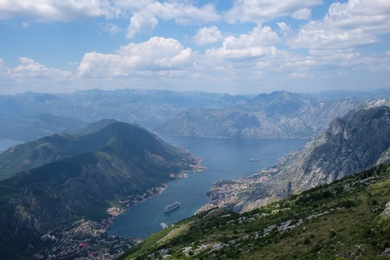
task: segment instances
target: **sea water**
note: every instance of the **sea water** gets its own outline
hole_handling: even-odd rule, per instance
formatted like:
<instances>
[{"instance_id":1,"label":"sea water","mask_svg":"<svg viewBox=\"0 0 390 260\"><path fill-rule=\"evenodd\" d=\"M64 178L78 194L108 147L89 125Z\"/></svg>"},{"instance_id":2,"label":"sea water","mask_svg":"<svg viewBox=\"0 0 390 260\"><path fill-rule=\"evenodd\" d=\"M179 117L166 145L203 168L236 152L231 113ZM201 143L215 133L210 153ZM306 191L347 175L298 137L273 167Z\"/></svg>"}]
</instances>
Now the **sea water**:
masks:
<instances>
[{"instance_id":1,"label":"sea water","mask_svg":"<svg viewBox=\"0 0 390 260\"><path fill-rule=\"evenodd\" d=\"M201 207L209 202L209 198L205 195L211 188L213 183L217 181L240 178L248 176L265 167L275 164L278 159L288 152L302 148L307 141L302 139L273 139L253 140L231 139L198 138L190 137L170 137L162 136L163 140L174 145L186 148L193 154L201 158L203 166L208 168L202 172L189 173L188 178L175 180L168 183L167 187L160 195L153 197L118 216L108 232L111 235L117 235L125 237L135 237L144 238L157 231L161 230L161 223L172 224L178 221L191 216ZM167 214L164 213L164 207L176 201L180 202L180 208Z\"/></svg>"}]
</instances>

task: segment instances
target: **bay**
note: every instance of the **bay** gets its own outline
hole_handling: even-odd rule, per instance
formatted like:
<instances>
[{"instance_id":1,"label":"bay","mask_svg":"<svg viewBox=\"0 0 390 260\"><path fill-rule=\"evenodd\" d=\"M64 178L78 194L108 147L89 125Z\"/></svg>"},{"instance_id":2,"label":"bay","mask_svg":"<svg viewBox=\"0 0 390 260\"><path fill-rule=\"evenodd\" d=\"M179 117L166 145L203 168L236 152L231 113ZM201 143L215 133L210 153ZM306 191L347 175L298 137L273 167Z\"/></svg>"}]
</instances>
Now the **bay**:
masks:
<instances>
[{"instance_id":1,"label":"bay","mask_svg":"<svg viewBox=\"0 0 390 260\"><path fill-rule=\"evenodd\" d=\"M138 205L131 208L126 212L118 216L111 226L108 232L111 235L116 235L124 237L138 237L143 239L155 232L161 230L160 223L172 224L178 221L191 216L201 207L210 201L205 195L211 188L213 183L220 180L236 179L248 176L265 167L275 164L278 159L288 152L302 148L308 140L298 139L265 139L257 140L225 139L182 137L173 137L161 136L163 140L174 145L187 148L189 152L202 159L202 165L208 168L202 172L188 173L188 178L175 180L168 183L167 187L160 195L153 197ZM176 201L180 202L180 208L164 215L163 207Z\"/></svg>"}]
</instances>

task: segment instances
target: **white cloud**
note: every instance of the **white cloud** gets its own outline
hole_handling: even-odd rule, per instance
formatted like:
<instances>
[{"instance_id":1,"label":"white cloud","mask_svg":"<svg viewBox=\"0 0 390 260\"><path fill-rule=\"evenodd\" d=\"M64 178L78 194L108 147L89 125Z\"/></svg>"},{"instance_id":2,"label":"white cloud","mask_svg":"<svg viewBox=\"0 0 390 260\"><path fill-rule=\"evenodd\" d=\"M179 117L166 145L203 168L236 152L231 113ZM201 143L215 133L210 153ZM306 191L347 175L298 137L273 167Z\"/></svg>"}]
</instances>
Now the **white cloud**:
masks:
<instances>
[{"instance_id":1,"label":"white cloud","mask_svg":"<svg viewBox=\"0 0 390 260\"><path fill-rule=\"evenodd\" d=\"M107 5L107 2L98 0L81 1L77 0L60 1L54 0L36 0L32 1L28 0L0 0L0 19L9 19L22 17L46 21L66 21L85 18L88 17L95 17L104 15L104 11L103 7Z\"/></svg>"},{"instance_id":2,"label":"white cloud","mask_svg":"<svg viewBox=\"0 0 390 260\"><path fill-rule=\"evenodd\" d=\"M265 56L270 56L275 54L278 50L272 45L279 41L279 37L271 28L267 26L263 27L258 26L253 29L251 33L247 34L242 34L238 37L230 36L226 38L223 42L222 47L218 48L212 48L206 51L206 55L222 57L223 58L244 59Z\"/></svg>"},{"instance_id":3,"label":"white cloud","mask_svg":"<svg viewBox=\"0 0 390 260\"><path fill-rule=\"evenodd\" d=\"M180 42L176 40L171 38L157 37L152 37L147 41L139 44L131 43L129 45L121 47L118 51L119 54L123 56L129 56L138 57L142 60L145 67L152 65L157 65L162 68L179 67L185 65L190 59L192 52L190 48L185 48Z\"/></svg>"},{"instance_id":4,"label":"white cloud","mask_svg":"<svg viewBox=\"0 0 390 260\"><path fill-rule=\"evenodd\" d=\"M136 67L136 66L140 61L139 57L126 57L116 54L103 54L94 52L92 53L86 53L83 58L79 66L78 71L81 76L85 76L97 78L109 77L124 76L128 76L131 69Z\"/></svg>"},{"instance_id":5,"label":"white cloud","mask_svg":"<svg viewBox=\"0 0 390 260\"><path fill-rule=\"evenodd\" d=\"M191 22L199 22L203 23L208 22L218 21L220 18L212 4L207 4L200 8L185 3L177 2L167 2L161 3L156 1L152 4L148 5L146 8L152 13L164 20L175 20L176 23L181 24L187 24Z\"/></svg>"},{"instance_id":6,"label":"white cloud","mask_svg":"<svg viewBox=\"0 0 390 260\"><path fill-rule=\"evenodd\" d=\"M148 32L152 31L158 23L158 19L167 20L172 20L179 24L184 25L192 23L204 23L218 21L220 18L213 5L207 4L200 8L185 3L175 2L167 2L161 3L157 1L150 2L150 1L132 15L128 29L127 37L130 38L139 33Z\"/></svg>"},{"instance_id":7,"label":"white cloud","mask_svg":"<svg viewBox=\"0 0 390 260\"><path fill-rule=\"evenodd\" d=\"M390 71L390 49L383 43L361 50L360 46L387 40L390 29L390 0L355 0L334 2L323 19L311 21L292 21L292 19L311 20L311 11L314 6L321 4L323 0L292 0L286 1L256 0L234 0L232 8L224 13L225 21L220 21L220 16L214 5L195 6L199 1L187 0L183 1L175 0L72 0L68 1L50 0L0 0L0 19L23 18L2 24L34 25L34 21L72 21L76 19L102 17L107 19L95 19L101 31L111 34L124 33L129 38L161 28L165 30L157 33L166 37L151 37L146 41L113 48L118 51L93 52L94 49L110 49L100 34L101 44L93 44L81 60L75 61L79 68L73 73L45 66L29 58L21 58L19 64L13 68L8 68L0 58L0 86L5 86L7 81L24 82L27 90L30 82L36 82L36 86L54 82L58 79L66 81L75 88L80 86L119 87L129 87L132 82L138 87L144 87L146 83L151 87L168 86L174 85L181 86L192 84L198 88L211 91L210 86L237 86L262 84L267 81L270 85L289 86L290 82L309 80L317 84L313 78L329 77L333 74L352 75L357 71L386 73ZM201 53L186 47L176 39L192 40L195 44L206 45L208 49ZM186 31L172 24L190 25ZM111 37L112 44L117 44L121 37ZM226 21L234 23L242 22L246 23L229 26ZM361 72L357 77L364 77ZM124 23L129 22L127 29ZM56 41L47 42L52 45ZM166 25L171 26L168 31ZM27 46L33 50L34 46Z\"/></svg>"},{"instance_id":8,"label":"white cloud","mask_svg":"<svg viewBox=\"0 0 390 260\"><path fill-rule=\"evenodd\" d=\"M212 26L210 27L204 27L198 30L196 35L193 38L194 42L199 45L214 43L218 42L222 40L222 34L220 30L216 26Z\"/></svg>"},{"instance_id":9,"label":"white cloud","mask_svg":"<svg viewBox=\"0 0 390 260\"><path fill-rule=\"evenodd\" d=\"M311 10L308 8L303 8L301 9L300 9L293 13L292 16L294 19L301 20L306 20L310 19L311 15Z\"/></svg>"},{"instance_id":10,"label":"white cloud","mask_svg":"<svg viewBox=\"0 0 390 260\"><path fill-rule=\"evenodd\" d=\"M146 12L136 13L131 17L130 23L127 30L127 35L125 35L129 38L131 38L136 34L140 32L151 32L155 27L158 23L157 19L154 15L149 12L144 11Z\"/></svg>"},{"instance_id":11,"label":"white cloud","mask_svg":"<svg viewBox=\"0 0 390 260\"><path fill-rule=\"evenodd\" d=\"M355 47L361 45L375 43L380 41L379 35L387 33L390 33L390 1L376 0L366 0L362 1L356 0L351 0L346 3L333 3L330 7L327 14L323 20L317 21L311 21L300 29L296 39L290 43L294 47L316 49L335 49Z\"/></svg>"},{"instance_id":12,"label":"white cloud","mask_svg":"<svg viewBox=\"0 0 390 260\"><path fill-rule=\"evenodd\" d=\"M302 9L322 4L322 0L293 0L285 1L263 0L235 0L231 9L225 13L225 18L228 22L232 23L239 22L251 22L260 23L266 21L272 20L279 17L290 16Z\"/></svg>"},{"instance_id":13,"label":"white cloud","mask_svg":"<svg viewBox=\"0 0 390 260\"><path fill-rule=\"evenodd\" d=\"M71 77L71 73L68 71L61 70L47 67L37 62L32 59L26 57L22 57L18 60L22 64L12 69L9 69L8 72L9 75L14 78L38 78L40 77L56 79L63 79Z\"/></svg>"},{"instance_id":14,"label":"white cloud","mask_svg":"<svg viewBox=\"0 0 390 260\"><path fill-rule=\"evenodd\" d=\"M61 1L55 0L0 0L0 19L8 19L19 18L30 19L40 21L70 21L94 17L119 18L126 18L132 16L128 28L127 37L130 38L139 33L152 31L158 23L158 19L167 20L173 20L178 24L185 25L193 22L198 23L204 23L218 21L220 17L213 4L207 4L199 8L187 2L173 1L161 2L154 0L134 1L136 0L122 1L98 0L90 0L86 1L74 0Z\"/></svg>"},{"instance_id":15,"label":"white cloud","mask_svg":"<svg viewBox=\"0 0 390 260\"><path fill-rule=\"evenodd\" d=\"M167 70L181 70L182 68L191 64L193 54L191 48L184 48L177 40L160 37L152 37L147 41L139 44L131 43L129 45L121 47L116 54L86 53L81 62L78 69L79 75L86 77L124 77L142 75L147 71L151 73Z\"/></svg>"},{"instance_id":16,"label":"white cloud","mask_svg":"<svg viewBox=\"0 0 390 260\"><path fill-rule=\"evenodd\" d=\"M27 91L52 92L65 92L69 82L73 82L74 78L71 72L54 68L50 68L37 62L30 58L26 57L21 57L19 60L20 64L13 68L7 68L4 62L0 57L0 91L4 93L19 93ZM74 83L69 86L80 86Z\"/></svg>"}]
</instances>

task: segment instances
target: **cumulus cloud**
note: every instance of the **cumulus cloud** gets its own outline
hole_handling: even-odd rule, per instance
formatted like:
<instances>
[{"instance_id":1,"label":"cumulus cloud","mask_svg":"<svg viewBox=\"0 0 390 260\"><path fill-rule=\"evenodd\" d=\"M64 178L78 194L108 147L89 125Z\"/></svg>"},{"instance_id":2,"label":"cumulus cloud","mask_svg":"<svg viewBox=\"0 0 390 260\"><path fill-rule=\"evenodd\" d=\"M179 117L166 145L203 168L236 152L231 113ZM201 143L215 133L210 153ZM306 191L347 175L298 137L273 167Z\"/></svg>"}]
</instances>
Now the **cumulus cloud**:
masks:
<instances>
[{"instance_id":1,"label":"cumulus cloud","mask_svg":"<svg viewBox=\"0 0 390 260\"><path fill-rule=\"evenodd\" d=\"M174 1L160 2L156 0L134 1L136 0L124 1L96 0L83 1L77 0L60 1L56 0L38 0L34 1L26 0L0 0L0 19L26 18L41 21L60 21L64 22L94 17L119 18L124 18L131 17L126 37L130 38L138 33L151 31L158 23L158 19L167 20L172 20L179 24L184 25L194 22L199 23L205 23L219 20L220 16L216 11L214 5L208 4L201 7L197 7L187 2Z\"/></svg>"},{"instance_id":2,"label":"cumulus cloud","mask_svg":"<svg viewBox=\"0 0 390 260\"><path fill-rule=\"evenodd\" d=\"M97 17L105 14L104 8L107 6L108 2L101 0L78 1L78 0L61 1L51 0L38 0L34 1L24 0L0 0L0 19L9 19L22 17L40 20L57 21L66 21L85 18L88 17Z\"/></svg>"},{"instance_id":3,"label":"cumulus cloud","mask_svg":"<svg viewBox=\"0 0 390 260\"><path fill-rule=\"evenodd\" d=\"M386 33L390 33L390 1L367 0L363 1L354 0L350 0L346 3L334 3L330 6L327 14L322 21L312 21L305 25L300 29L296 39L291 42L293 47L301 47L313 49L334 49L355 47L359 45L369 44L379 42L379 35Z\"/></svg>"},{"instance_id":4,"label":"cumulus cloud","mask_svg":"<svg viewBox=\"0 0 390 260\"><path fill-rule=\"evenodd\" d=\"M143 66L146 68L152 65L156 65L161 68L169 68L180 67L186 65L190 60L192 52L191 48L185 48L180 42L176 40L171 38L157 37L152 37L147 41L139 44L131 43L126 46L122 46L118 51L119 55L126 56L137 57L142 60Z\"/></svg>"},{"instance_id":5,"label":"cumulus cloud","mask_svg":"<svg viewBox=\"0 0 390 260\"><path fill-rule=\"evenodd\" d=\"M224 16L227 21L231 23L240 22L251 22L260 23L266 21L272 20L278 17L290 16L297 12L307 12L306 9L310 7L322 4L322 0L294 0L284 1L262 0L255 1L251 0L235 0L233 3L233 7L228 11L226 12ZM300 10L306 10L306 11L298 11Z\"/></svg>"},{"instance_id":6,"label":"cumulus cloud","mask_svg":"<svg viewBox=\"0 0 390 260\"><path fill-rule=\"evenodd\" d=\"M21 57L19 60L21 64L13 69L8 69L8 73L11 77L22 78L37 78L41 77L57 79L63 79L71 77L71 73L68 71L61 70L47 67L27 57Z\"/></svg>"},{"instance_id":7,"label":"cumulus cloud","mask_svg":"<svg viewBox=\"0 0 390 260\"><path fill-rule=\"evenodd\" d=\"M172 20L179 24L184 25L188 24L192 22L199 23L205 23L219 20L220 18L213 5L207 4L200 8L185 3L177 2L166 2L162 3L155 1L146 4L132 15L128 29L127 37L131 38L138 33L149 32L158 24L158 19L167 20Z\"/></svg>"},{"instance_id":8,"label":"cumulus cloud","mask_svg":"<svg viewBox=\"0 0 390 260\"><path fill-rule=\"evenodd\" d=\"M128 87L130 82L142 84L150 82L150 86L159 87L164 81L178 85L196 84L200 87L208 88L211 84L244 86L247 82L254 85L259 78L263 84L267 79L274 85L284 80L288 82L312 78L337 72L346 75L355 71L379 71L384 74L390 70L390 51L384 44L379 45L381 53L371 47L367 53L360 50L359 46L387 40L383 35L390 34L390 2L381 0L346 0L331 4L323 19L294 22L291 18L298 20L310 20L312 8L324 2L323 0L293 0L285 1L257 0L233 0L232 8L223 14L224 21L220 21L221 17L213 4L200 5L194 6L201 1L155 0L90 0L86 1L74 0L65 1L53 0L0 0L0 19L26 18L7 23L34 26L34 21L69 21L94 17L102 17L107 19L97 19L101 30L109 34L126 33L126 37L131 38L143 33L149 33L157 28L165 21L170 21L171 31L163 31L164 35L172 35L187 40L191 39L197 45L209 45L205 51L201 53L185 47L176 39L165 37L152 37L146 41L138 43L133 42L110 53L90 52L85 53L74 74L67 71L51 68L26 57L20 59L20 65L8 69L0 58L0 69L1 81L26 82L27 89L34 80L39 85L47 80L65 79L73 85L95 86ZM192 38L182 34L182 27L178 31L173 23L181 25L190 25L186 34L194 33ZM229 26L225 23L246 23ZM240 36L236 30L246 30ZM108 20L116 17L123 20ZM123 22L129 22L127 29Z\"/></svg>"},{"instance_id":9,"label":"cumulus cloud","mask_svg":"<svg viewBox=\"0 0 390 260\"><path fill-rule=\"evenodd\" d=\"M175 39L159 37L152 37L147 41L139 44L131 43L129 45L123 46L118 50L116 54L89 53L85 54L79 66L78 70L79 76L90 77L119 77L136 76L142 74L146 71L150 71L179 70L190 64L193 54L191 48L185 48Z\"/></svg>"},{"instance_id":10,"label":"cumulus cloud","mask_svg":"<svg viewBox=\"0 0 390 260\"><path fill-rule=\"evenodd\" d=\"M300 9L293 13L292 16L294 19L301 20L306 20L310 19L311 15L311 10L308 8L303 8L301 9Z\"/></svg>"},{"instance_id":11,"label":"cumulus cloud","mask_svg":"<svg viewBox=\"0 0 390 260\"><path fill-rule=\"evenodd\" d=\"M212 26L210 27L204 27L198 30L196 35L193 38L194 42L199 45L201 45L219 42L220 41L223 39L221 31L216 26Z\"/></svg>"},{"instance_id":12,"label":"cumulus cloud","mask_svg":"<svg viewBox=\"0 0 390 260\"><path fill-rule=\"evenodd\" d=\"M206 51L206 55L222 57L222 58L243 59L265 56L269 56L274 55L277 50L273 45L279 41L279 37L271 28L267 26L263 27L258 26L253 29L251 33L247 34L242 34L237 37L231 36L225 38L223 42L222 47L218 48L212 48Z\"/></svg>"},{"instance_id":13,"label":"cumulus cloud","mask_svg":"<svg viewBox=\"0 0 390 260\"><path fill-rule=\"evenodd\" d=\"M167 20L173 20L179 24L187 24L191 22L207 22L218 21L220 18L212 4L207 4L200 8L185 3L179 2L167 2L161 3L157 1L145 7L149 10L149 11L162 19Z\"/></svg>"},{"instance_id":14,"label":"cumulus cloud","mask_svg":"<svg viewBox=\"0 0 390 260\"><path fill-rule=\"evenodd\" d=\"M157 19L154 15L149 12L145 11L146 12L139 13L135 13L131 18L130 23L127 30L127 35L125 35L129 38L131 38L136 34L140 32L149 32L153 30L158 23Z\"/></svg>"}]
</instances>

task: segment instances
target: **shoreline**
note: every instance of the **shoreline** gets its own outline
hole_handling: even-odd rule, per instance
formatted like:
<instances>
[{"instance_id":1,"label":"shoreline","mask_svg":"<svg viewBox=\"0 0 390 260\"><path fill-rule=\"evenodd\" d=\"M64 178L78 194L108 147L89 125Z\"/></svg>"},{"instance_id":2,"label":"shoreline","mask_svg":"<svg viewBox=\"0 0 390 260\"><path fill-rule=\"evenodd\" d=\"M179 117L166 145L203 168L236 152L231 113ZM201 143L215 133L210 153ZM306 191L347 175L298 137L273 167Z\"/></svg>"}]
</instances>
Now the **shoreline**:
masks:
<instances>
[{"instance_id":1,"label":"shoreline","mask_svg":"<svg viewBox=\"0 0 390 260\"><path fill-rule=\"evenodd\" d=\"M110 218L101 220L101 224L105 227L106 234L112 224L115 220L117 216L146 201L149 199L159 195L167 188L169 181L167 181L160 186L154 187L148 190L141 195L137 195L133 200L127 200L125 205L121 208L115 207L108 208L107 211L111 216ZM195 160L195 164L189 166L193 169L189 170L185 170L175 175L170 176L172 180L177 179L183 179L188 177L188 173L198 173L204 171L207 167L201 165L202 159L198 157Z\"/></svg>"},{"instance_id":2,"label":"shoreline","mask_svg":"<svg viewBox=\"0 0 390 260\"><path fill-rule=\"evenodd\" d=\"M155 196L160 195L167 187L170 180L186 178L189 173L195 173L203 171L206 167L201 165L201 159L196 157L192 164L186 166L185 169L178 173L169 175L171 179L160 185L147 190L142 194L132 196L128 196L126 200L120 201L111 201L119 206L109 207L106 211L110 216L97 220L87 220L83 218L76 220L69 224L67 228L61 229L55 229L42 234L39 240L43 243L52 244L49 248L44 248L34 253L34 259L43 259L51 255L61 256L59 257L78 255L98 256L103 253L107 259L116 259L126 251L143 240L138 237L126 237L108 234L109 229L115 221L117 216L123 213ZM103 247L99 251L95 247Z\"/></svg>"}]
</instances>

